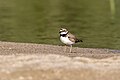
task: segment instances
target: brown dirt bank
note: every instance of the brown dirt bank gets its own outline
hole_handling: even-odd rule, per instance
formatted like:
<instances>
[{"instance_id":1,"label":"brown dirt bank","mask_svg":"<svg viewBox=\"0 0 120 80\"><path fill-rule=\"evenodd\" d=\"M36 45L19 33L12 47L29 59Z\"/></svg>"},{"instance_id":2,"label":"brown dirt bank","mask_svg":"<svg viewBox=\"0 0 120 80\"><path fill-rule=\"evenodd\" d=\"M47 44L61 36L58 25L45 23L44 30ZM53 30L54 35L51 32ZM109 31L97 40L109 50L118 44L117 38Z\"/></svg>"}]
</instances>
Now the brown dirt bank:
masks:
<instances>
[{"instance_id":1,"label":"brown dirt bank","mask_svg":"<svg viewBox=\"0 0 120 80\"><path fill-rule=\"evenodd\" d=\"M57 46L53 45L39 44L25 43L21 43L7 42L0 42L0 55L13 55L18 54L16 55L21 54L28 54L26 55L31 54L53 54L62 55L70 57L84 57L93 58L100 59L107 58L115 56L120 55L120 51L118 50L101 49L85 48L81 48L75 47L72 49L72 53L66 53L70 51L67 51L65 54L64 50L64 46ZM69 47L66 49L69 50Z\"/></svg>"},{"instance_id":2,"label":"brown dirt bank","mask_svg":"<svg viewBox=\"0 0 120 80\"><path fill-rule=\"evenodd\" d=\"M73 53L65 53L63 50L64 47L62 46L49 45L41 44L20 43L6 42L0 42L0 80L119 80L120 78L119 73L120 75L120 55L119 51L106 49L100 49L82 48L74 47L73 49Z\"/></svg>"}]
</instances>

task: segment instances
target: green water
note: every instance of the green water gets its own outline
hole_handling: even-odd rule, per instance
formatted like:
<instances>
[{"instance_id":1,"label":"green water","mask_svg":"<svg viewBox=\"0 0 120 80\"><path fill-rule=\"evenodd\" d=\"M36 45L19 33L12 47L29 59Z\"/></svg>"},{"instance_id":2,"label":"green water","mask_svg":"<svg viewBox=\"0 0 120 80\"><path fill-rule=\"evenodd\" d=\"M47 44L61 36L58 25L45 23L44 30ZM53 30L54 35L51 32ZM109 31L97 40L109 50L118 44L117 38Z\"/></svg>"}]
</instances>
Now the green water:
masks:
<instances>
[{"instance_id":1,"label":"green water","mask_svg":"<svg viewBox=\"0 0 120 80\"><path fill-rule=\"evenodd\" d=\"M3 41L23 42L35 43L50 44L60 45L62 44L59 39L59 33L58 33L61 26L64 26L70 30L70 31L85 42L78 44L74 45L80 47L86 47L105 48L120 49L120 22L119 24L120 18L120 5L119 7L120 1L116 0L116 12L114 16L114 19L111 19L111 15L110 6L109 0L63 0L65 1L59 0L0 0L0 40Z\"/></svg>"}]
</instances>

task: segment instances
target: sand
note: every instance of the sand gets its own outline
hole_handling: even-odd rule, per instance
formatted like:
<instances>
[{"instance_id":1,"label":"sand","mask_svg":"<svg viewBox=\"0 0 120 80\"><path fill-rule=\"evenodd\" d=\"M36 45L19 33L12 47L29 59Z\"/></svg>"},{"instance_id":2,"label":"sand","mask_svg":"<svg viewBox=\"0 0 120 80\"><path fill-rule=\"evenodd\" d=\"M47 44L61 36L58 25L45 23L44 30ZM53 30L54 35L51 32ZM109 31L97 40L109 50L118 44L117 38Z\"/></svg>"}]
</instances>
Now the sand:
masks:
<instances>
[{"instance_id":1,"label":"sand","mask_svg":"<svg viewBox=\"0 0 120 80\"><path fill-rule=\"evenodd\" d=\"M67 48L67 52L64 52L64 46L51 45L41 44L24 43L4 42L0 42L0 80L119 80L120 78L120 51L118 50L103 49L83 48L74 47L71 54L70 52L69 54L69 47Z\"/></svg>"}]
</instances>

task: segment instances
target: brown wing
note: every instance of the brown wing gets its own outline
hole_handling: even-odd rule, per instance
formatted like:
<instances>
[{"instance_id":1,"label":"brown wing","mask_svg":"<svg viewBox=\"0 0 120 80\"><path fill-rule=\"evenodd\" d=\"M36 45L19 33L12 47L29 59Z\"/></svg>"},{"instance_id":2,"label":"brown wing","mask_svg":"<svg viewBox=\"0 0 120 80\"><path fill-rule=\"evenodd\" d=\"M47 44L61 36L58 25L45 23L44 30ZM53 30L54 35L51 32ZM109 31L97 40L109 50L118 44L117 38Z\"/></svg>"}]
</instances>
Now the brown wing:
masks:
<instances>
[{"instance_id":1,"label":"brown wing","mask_svg":"<svg viewBox=\"0 0 120 80\"><path fill-rule=\"evenodd\" d=\"M76 42L78 40L73 34L69 33L68 32L68 37L72 42Z\"/></svg>"}]
</instances>

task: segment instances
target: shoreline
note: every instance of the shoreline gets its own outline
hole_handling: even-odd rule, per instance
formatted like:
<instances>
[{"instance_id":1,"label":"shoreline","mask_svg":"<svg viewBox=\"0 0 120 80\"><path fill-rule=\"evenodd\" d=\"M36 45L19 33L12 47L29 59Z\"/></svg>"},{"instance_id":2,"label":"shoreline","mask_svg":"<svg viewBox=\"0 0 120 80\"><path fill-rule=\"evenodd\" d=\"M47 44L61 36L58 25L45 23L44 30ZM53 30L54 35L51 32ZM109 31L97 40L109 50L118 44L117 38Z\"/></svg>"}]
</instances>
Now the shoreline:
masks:
<instances>
[{"instance_id":1,"label":"shoreline","mask_svg":"<svg viewBox=\"0 0 120 80\"><path fill-rule=\"evenodd\" d=\"M66 56L71 57L85 57L90 58L101 59L108 58L114 56L119 56L120 54L120 50L105 49L93 48L85 48L73 47L72 53L69 53L69 51L65 52L62 50L64 50L64 46L53 45L43 44L29 43L25 43L9 42L0 42L0 55L16 54L54 54ZM70 47L67 47L67 49L68 51Z\"/></svg>"}]
</instances>

